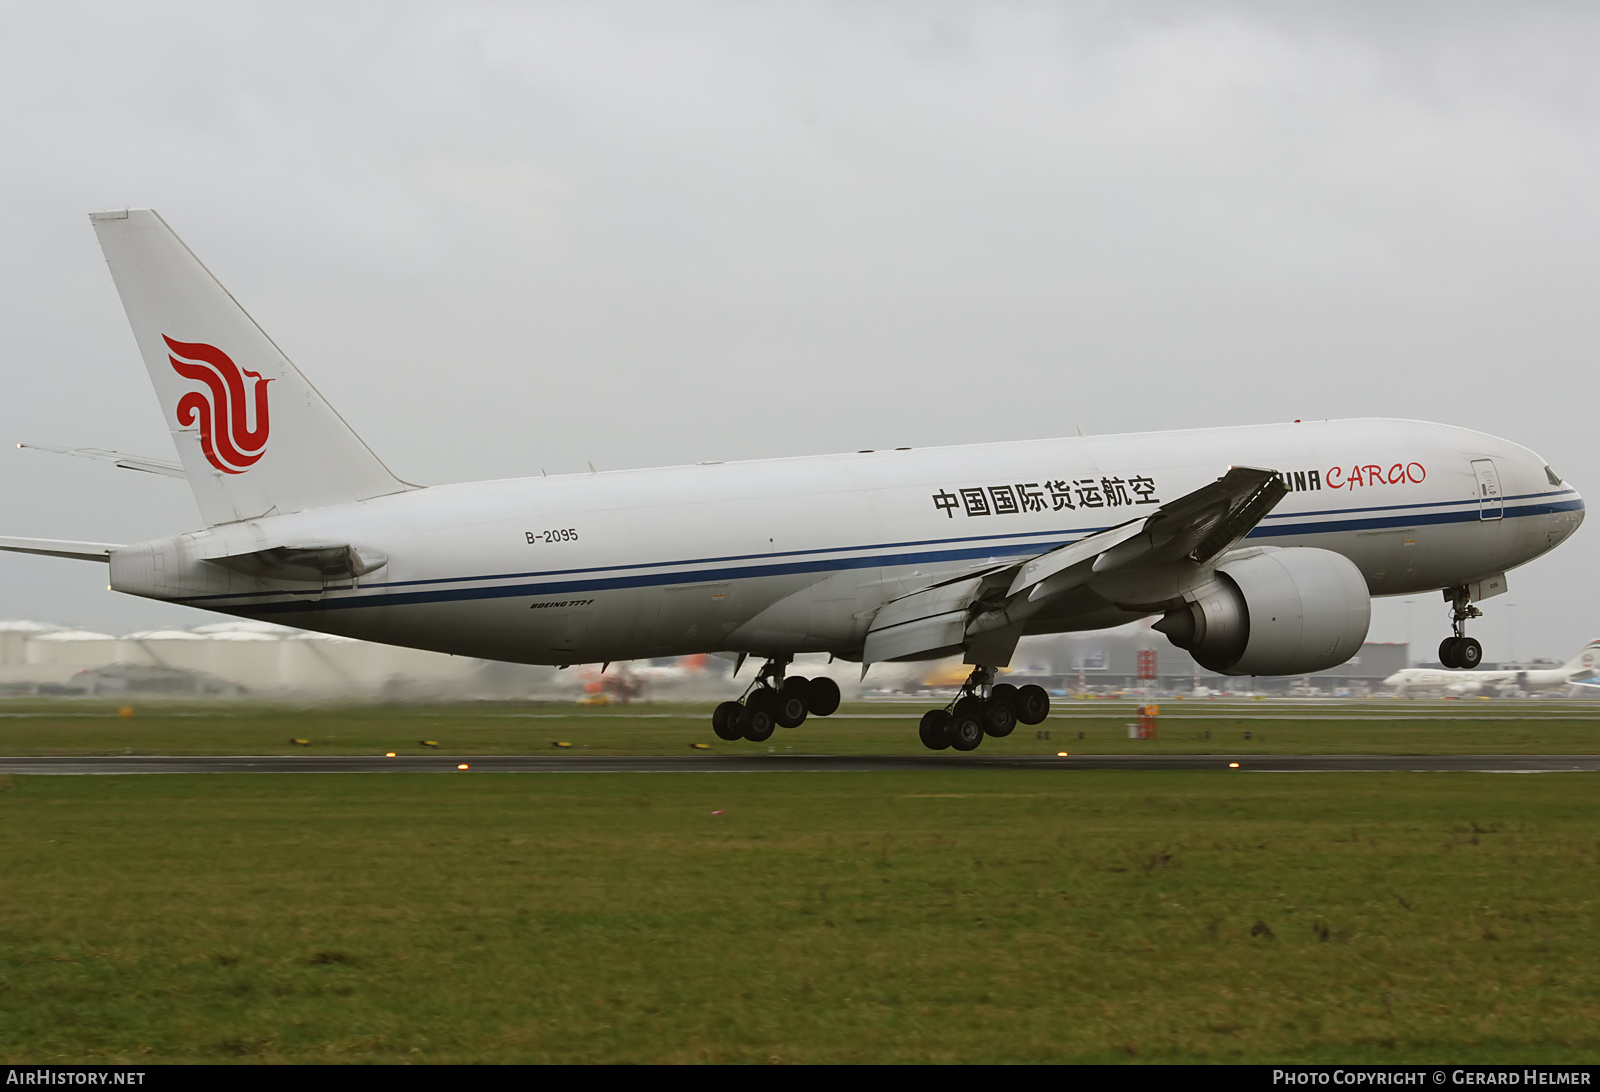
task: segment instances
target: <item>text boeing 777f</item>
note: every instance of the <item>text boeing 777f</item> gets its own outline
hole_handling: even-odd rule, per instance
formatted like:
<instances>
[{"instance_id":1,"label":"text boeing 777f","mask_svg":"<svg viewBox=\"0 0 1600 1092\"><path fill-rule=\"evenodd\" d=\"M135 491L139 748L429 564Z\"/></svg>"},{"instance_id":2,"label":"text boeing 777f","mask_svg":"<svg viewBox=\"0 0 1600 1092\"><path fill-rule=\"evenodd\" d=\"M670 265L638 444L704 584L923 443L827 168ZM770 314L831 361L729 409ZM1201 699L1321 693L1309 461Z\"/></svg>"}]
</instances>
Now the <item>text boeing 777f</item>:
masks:
<instances>
[{"instance_id":1,"label":"text boeing 777f","mask_svg":"<svg viewBox=\"0 0 1600 1092\"><path fill-rule=\"evenodd\" d=\"M716 651L760 656L766 664L742 701L719 706L713 725L723 738L767 739L775 726L834 711L839 691L828 681L784 678L792 655L819 651L867 663L961 655L975 669L957 701L922 718L923 742L965 750L1048 714L1044 691L992 683L1022 635L1102 628L1160 613L1158 628L1210 670L1234 674L1299 674L1339 665L1360 648L1369 627L1370 597L1442 589L1453 608L1454 634L1440 650L1448 665L1475 667L1482 649L1461 630L1481 599L1505 590L1505 572L1559 545L1583 520L1583 499L1532 451L1497 437L1441 424L1371 419L930 448L420 487L396 479L153 211L127 210L91 216L206 528L131 546L5 538L3 548L110 562L111 587L131 594L371 640L508 661L561 664Z\"/></svg>"}]
</instances>

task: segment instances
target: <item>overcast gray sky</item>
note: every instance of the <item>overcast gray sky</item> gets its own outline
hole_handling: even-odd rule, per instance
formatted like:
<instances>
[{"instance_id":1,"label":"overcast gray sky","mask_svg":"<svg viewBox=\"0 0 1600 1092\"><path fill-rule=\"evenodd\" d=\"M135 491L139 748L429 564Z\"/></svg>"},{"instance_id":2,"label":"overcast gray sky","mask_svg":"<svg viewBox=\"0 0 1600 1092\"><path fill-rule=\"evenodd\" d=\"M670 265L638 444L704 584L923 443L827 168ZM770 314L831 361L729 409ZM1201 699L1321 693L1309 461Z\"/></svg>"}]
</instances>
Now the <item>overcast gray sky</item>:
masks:
<instances>
[{"instance_id":1,"label":"overcast gray sky","mask_svg":"<svg viewBox=\"0 0 1600 1092\"><path fill-rule=\"evenodd\" d=\"M1592 402L1600 306L1600 6L1455 3L1135 3L5 4L0 13L0 370L0 533L127 542L190 529L199 522L184 483L11 448L11 440L173 454L85 213L106 207L156 207L398 474L425 483L552 472L1026 437L1371 415L1447 420L1531 445L1580 488L1600 497ZM1600 532L1588 526L1554 554L1517 572L1475 632L1497 658L1535 655L1564 658L1600 630L1594 579ZM69 561L0 556L0 614L110 629L203 622L206 615L105 592L103 570ZM1435 645L1446 630L1441 602L1378 603L1372 638Z\"/></svg>"}]
</instances>

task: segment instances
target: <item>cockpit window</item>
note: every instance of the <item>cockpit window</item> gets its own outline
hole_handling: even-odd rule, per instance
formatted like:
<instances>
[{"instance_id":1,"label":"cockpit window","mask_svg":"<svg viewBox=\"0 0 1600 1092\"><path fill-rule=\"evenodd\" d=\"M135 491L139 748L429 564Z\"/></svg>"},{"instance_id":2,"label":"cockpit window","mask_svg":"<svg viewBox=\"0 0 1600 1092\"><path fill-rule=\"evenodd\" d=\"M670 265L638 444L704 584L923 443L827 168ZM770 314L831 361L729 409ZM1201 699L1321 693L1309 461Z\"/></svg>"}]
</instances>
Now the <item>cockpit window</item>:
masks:
<instances>
[{"instance_id":1,"label":"cockpit window","mask_svg":"<svg viewBox=\"0 0 1600 1092\"><path fill-rule=\"evenodd\" d=\"M1546 465L1544 468L1549 483L1553 486L1560 486L1563 484L1562 480L1554 471L1550 466Z\"/></svg>"}]
</instances>

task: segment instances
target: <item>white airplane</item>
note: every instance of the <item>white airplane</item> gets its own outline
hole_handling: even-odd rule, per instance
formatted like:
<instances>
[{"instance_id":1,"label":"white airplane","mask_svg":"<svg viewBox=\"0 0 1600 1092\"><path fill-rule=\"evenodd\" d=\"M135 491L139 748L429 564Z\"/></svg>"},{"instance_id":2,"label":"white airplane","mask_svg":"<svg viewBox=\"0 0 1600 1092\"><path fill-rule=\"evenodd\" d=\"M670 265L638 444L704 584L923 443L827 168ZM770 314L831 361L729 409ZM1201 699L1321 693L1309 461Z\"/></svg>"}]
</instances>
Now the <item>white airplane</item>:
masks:
<instances>
[{"instance_id":1,"label":"white airplane","mask_svg":"<svg viewBox=\"0 0 1600 1092\"><path fill-rule=\"evenodd\" d=\"M1394 687L1401 695L1420 691L1460 694L1507 690L1530 692L1542 690L1569 689L1576 686L1594 686L1600 678L1600 638L1590 642L1561 668L1479 671L1469 676L1455 671L1425 668L1407 668L1396 672L1384 680L1384 685Z\"/></svg>"},{"instance_id":2,"label":"white airplane","mask_svg":"<svg viewBox=\"0 0 1600 1092\"><path fill-rule=\"evenodd\" d=\"M709 652L760 656L766 663L741 701L719 705L712 725L721 737L756 739L837 707L837 684L784 677L793 655L818 651L863 664L961 656L974 668L956 701L923 717L919 735L928 747L967 749L1048 715L1048 694L992 681L1023 635L1097 629L1160 614L1156 627L1210 670L1235 675L1304 674L1341 664L1363 645L1373 596L1441 589L1453 612L1446 662L1475 667L1482 649L1462 631L1480 599L1505 591L1505 572L1554 548L1581 524L1584 501L1531 450L1489 435L1436 423L1370 419L911 449L419 487L395 477L153 210L120 210L91 217L206 527L167 538L130 545L5 538L0 548L109 563L111 588L135 595L370 640L515 662L562 665Z\"/></svg>"}]
</instances>

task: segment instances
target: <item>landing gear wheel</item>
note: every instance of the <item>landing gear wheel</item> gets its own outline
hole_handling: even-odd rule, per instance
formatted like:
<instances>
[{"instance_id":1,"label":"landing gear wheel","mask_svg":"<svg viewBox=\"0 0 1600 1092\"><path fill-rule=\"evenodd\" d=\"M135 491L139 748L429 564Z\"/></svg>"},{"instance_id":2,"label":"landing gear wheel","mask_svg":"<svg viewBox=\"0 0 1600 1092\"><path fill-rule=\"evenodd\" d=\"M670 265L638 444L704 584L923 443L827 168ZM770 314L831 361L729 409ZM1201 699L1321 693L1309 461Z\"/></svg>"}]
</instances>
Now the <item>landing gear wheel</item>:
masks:
<instances>
[{"instance_id":1,"label":"landing gear wheel","mask_svg":"<svg viewBox=\"0 0 1600 1092\"><path fill-rule=\"evenodd\" d=\"M1442 666L1448 668L1455 668L1459 666L1456 660L1456 652L1458 643L1461 639L1454 637L1449 637L1442 641L1438 650L1439 661Z\"/></svg>"},{"instance_id":2,"label":"landing gear wheel","mask_svg":"<svg viewBox=\"0 0 1600 1092\"><path fill-rule=\"evenodd\" d=\"M742 738L739 725L739 718L744 709L738 702L726 701L716 707L712 716L712 726L717 737L726 741L734 741Z\"/></svg>"},{"instance_id":3,"label":"landing gear wheel","mask_svg":"<svg viewBox=\"0 0 1600 1092\"><path fill-rule=\"evenodd\" d=\"M1018 689L1016 702L1017 720L1026 725L1035 725L1044 721L1050 713L1050 696L1041 686L1029 684Z\"/></svg>"},{"instance_id":4,"label":"landing gear wheel","mask_svg":"<svg viewBox=\"0 0 1600 1092\"><path fill-rule=\"evenodd\" d=\"M1000 738L1010 735L1018 723L1017 712L1011 702L992 698L983 705L984 730L989 736Z\"/></svg>"},{"instance_id":5,"label":"landing gear wheel","mask_svg":"<svg viewBox=\"0 0 1600 1092\"><path fill-rule=\"evenodd\" d=\"M806 700L809 711L813 715L823 717L829 716L838 710L841 697L839 687L834 680L824 677L811 678L807 685Z\"/></svg>"},{"instance_id":6,"label":"landing gear wheel","mask_svg":"<svg viewBox=\"0 0 1600 1092\"><path fill-rule=\"evenodd\" d=\"M1011 704L1015 709L1018 698L1018 688L1012 684L1006 683L1002 683L992 686L990 693L990 701L1004 701Z\"/></svg>"},{"instance_id":7,"label":"landing gear wheel","mask_svg":"<svg viewBox=\"0 0 1600 1092\"><path fill-rule=\"evenodd\" d=\"M745 702L739 722L743 738L756 743L764 742L771 737L776 727L777 693L768 689L757 689L751 693Z\"/></svg>"},{"instance_id":8,"label":"landing gear wheel","mask_svg":"<svg viewBox=\"0 0 1600 1092\"><path fill-rule=\"evenodd\" d=\"M795 728L800 726L806 718L808 710L806 699L808 680L801 678L793 678L785 681L782 687L776 694L777 702L775 720L781 726L787 728Z\"/></svg>"},{"instance_id":9,"label":"landing gear wheel","mask_svg":"<svg viewBox=\"0 0 1600 1092\"><path fill-rule=\"evenodd\" d=\"M1470 602L1470 588L1466 586L1456 586L1443 589L1444 599L1451 604L1450 621L1453 635L1441 643L1439 650L1440 663L1447 668L1474 669L1482 662L1482 650L1479 642L1464 635L1463 630L1466 623L1473 619L1483 617L1483 612Z\"/></svg>"},{"instance_id":10,"label":"landing gear wheel","mask_svg":"<svg viewBox=\"0 0 1600 1092\"><path fill-rule=\"evenodd\" d=\"M984 737L984 728L981 703L976 709L970 706L963 711L962 706L968 699L963 699L957 706L949 725L947 736L951 747L958 751L969 752L976 749L981 743Z\"/></svg>"},{"instance_id":11,"label":"landing gear wheel","mask_svg":"<svg viewBox=\"0 0 1600 1092\"><path fill-rule=\"evenodd\" d=\"M932 750L943 750L951 746L948 735L949 715L941 709L927 711L922 717L919 726L919 736L923 745Z\"/></svg>"}]
</instances>

